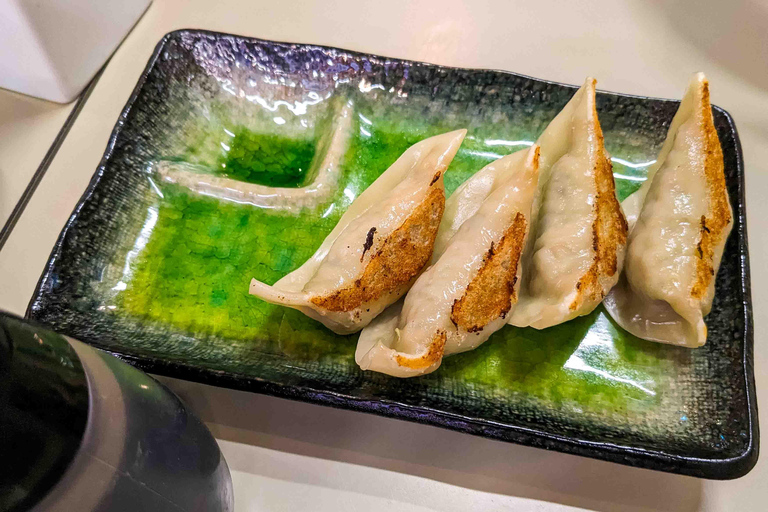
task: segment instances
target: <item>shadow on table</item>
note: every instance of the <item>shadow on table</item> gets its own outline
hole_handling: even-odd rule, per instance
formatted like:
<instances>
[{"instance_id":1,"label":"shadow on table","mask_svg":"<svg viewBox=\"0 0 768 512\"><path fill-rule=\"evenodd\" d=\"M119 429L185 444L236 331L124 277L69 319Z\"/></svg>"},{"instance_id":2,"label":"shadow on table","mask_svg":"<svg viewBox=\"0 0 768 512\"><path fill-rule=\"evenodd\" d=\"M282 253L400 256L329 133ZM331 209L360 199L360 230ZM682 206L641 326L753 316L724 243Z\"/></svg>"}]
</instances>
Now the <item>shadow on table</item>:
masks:
<instances>
[{"instance_id":1,"label":"shadow on table","mask_svg":"<svg viewBox=\"0 0 768 512\"><path fill-rule=\"evenodd\" d=\"M209 425L216 438L300 455L399 472L479 491L520 497L603 511L616 510L698 510L701 501L702 483L698 479L627 467L611 463L485 439L438 428L349 411L340 410L171 379L160 379L182 397ZM270 468L253 460L248 469L270 477ZM376 495L380 485L372 481L370 487L359 491ZM232 464L231 470L243 470Z\"/></svg>"}]
</instances>

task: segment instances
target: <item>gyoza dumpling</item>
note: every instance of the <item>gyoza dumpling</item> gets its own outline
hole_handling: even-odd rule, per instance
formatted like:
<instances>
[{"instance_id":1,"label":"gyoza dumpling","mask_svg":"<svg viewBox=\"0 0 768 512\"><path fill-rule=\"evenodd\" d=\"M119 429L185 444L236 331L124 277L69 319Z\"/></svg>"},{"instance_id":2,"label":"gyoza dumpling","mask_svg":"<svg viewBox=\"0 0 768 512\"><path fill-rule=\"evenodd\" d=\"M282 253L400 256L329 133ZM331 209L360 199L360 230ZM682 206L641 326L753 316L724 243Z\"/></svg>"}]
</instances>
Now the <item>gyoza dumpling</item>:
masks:
<instances>
[{"instance_id":1,"label":"gyoza dumpling","mask_svg":"<svg viewBox=\"0 0 768 512\"><path fill-rule=\"evenodd\" d=\"M710 312L714 291L715 276L719 267L725 243L732 227L732 214L725 184L723 157L710 106L708 82L702 73L698 73L693 78L670 127L666 140L644 186L625 201L628 206L628 217L637 217L636 223L630 234L623 276L619 284L605 300L606 308L619 325L636 336L649 340L696 348L706 342L707 332L703 317ZM636 216L640 204L643 209Z\"/></svg>"},{"instance_id":2,"label":"gyoza dumpling","mask_svg":"<svg viewBox=\"0 0 768 512\"><path fill-rule=\"evenodd\" d=\"M444 215L437 234L432 259L433 264L439 259L452 238L464 222L475 214L489 194L508 180L504 179L510 176L510 169L520 164L527 154L527 151L519 151L506 158L500 158L487 165L464 182L446 199Z\"/></svg>"},{"instance_id":3,"label":"gyoza dumpling","mask_svg":"<svg viewBox=\"0 0 768 512\"><path fill-rule=\"evenodd\" d=\"M272 303L294 308L319 321L338 334L349 334L362 329L376 316L405 293L430 259L445 203L443 173L454 157L467 131L458 130L426 139L412 146L354 201L314 255L299 268L270 286L253 279L250 285L250 293Z\"/></svg>"},{"instance_id":4,"label":"gyoza dumpling","mask_svg":"<svg viewBox=\"0 0 768 512\"><path fill-rule=\"evenodd\" d=\"M517 302L517 289L522 270L520 260L529 228L531 208L538 178L538 145L502 158L492 164L499 172L498 183L470 218L466 220L447 243L437 261L418 278L404 300L392 306L361 332L355 358L362 369L376 371L399 377L410 377L432 372L440 366L443 356L473 349L506 324L506 318ZM453 219L444 219L449 226Z\"/></svg>"},{"instance_id":5,"label":"gyoza dumpling","mask_svg":"<svg viewBox=\"0 0 768 512\"><path fill-rule=\"evenodd\" d=\"M537 141L541 148L539 196L537 200L539 206L525 258L526 270L521 289L519 302L508 323L521 327L528 326L543 329L589 313L595 309L618 280L627 237L627 225L616 195L610 159L604 147L602 131L598 119L595 102L595 80L590 77L549 125Z\"/></svg>"}]
</instances>

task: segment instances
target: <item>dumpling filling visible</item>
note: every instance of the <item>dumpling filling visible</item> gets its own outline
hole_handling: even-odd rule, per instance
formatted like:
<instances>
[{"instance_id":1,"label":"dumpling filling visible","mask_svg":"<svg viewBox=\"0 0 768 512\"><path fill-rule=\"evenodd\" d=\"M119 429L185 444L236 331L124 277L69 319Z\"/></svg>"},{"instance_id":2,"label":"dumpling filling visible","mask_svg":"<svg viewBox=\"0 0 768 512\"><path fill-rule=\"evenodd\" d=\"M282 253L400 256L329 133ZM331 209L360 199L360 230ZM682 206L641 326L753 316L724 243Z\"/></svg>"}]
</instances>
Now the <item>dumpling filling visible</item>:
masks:
<instances>
[{"instance_id":1,"label":"dumpling filling visible","mask_svg":"<svg viewBox=\"0 0 768 512\"><path fill-rule=\"evenodd\" d=\"M445 204L443 174L455 155L467 131L458 130L423 140L410 148L353 202L318 250L306 263L271 286L252 279L249 293L269 302L294 308L319 321L338 334L349 334L362 329L376 316L405 293L430 260Z\"/></svg>"},{"instance_id":2,"label":"dumpling filling visible","mask_svg":"<svg viewBox=\"0 0 768 512\"><path fill-rule=\"evenodd\" d=\"M531 208L537 185L539 150L538 146L501 158L487 167L499 171L490 191L452 236L447 236L436 253L434 263L416 281L404 300L391 307L364 329L360 335L355 357L361 368L400 377L410 377L432 372L440 366L443 356L474 349L506 324L508 316L517 303L517 292L522 272L521 258L530 224ZM452 210L451 217L445 217L440 229L444 233L455 225L456 210Z\"/></svg>"},{"instance_id":3,"label":"dumpling filling visible","mask_svg":"<svg viewBox=\"0 0 768 512\"><path fill-rule=\"evenodd\" d=\"M711 309L715 281L726 240L732 227L732 214L725 184L723 154L714 124L709 98L708 80L699 72L693 78L670 127L666 140L646 183L624 202L628 218L636 222L630 234L624 273L620 283L605 300L606 308L619 325L636 336L649 340L696 348L706 343L707 331L703 318Z\"/></svg>"}]
</instances>

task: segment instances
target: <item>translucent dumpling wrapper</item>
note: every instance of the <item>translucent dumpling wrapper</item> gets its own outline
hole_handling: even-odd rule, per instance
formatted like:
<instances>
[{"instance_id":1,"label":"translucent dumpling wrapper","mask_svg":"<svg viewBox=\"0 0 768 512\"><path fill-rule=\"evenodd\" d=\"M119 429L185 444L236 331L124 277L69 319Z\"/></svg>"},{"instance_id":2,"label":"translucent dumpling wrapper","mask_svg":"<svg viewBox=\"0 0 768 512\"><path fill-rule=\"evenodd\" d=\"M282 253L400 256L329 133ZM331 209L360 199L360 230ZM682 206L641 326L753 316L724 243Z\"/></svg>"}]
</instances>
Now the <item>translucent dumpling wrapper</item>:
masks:
<instances>
[{"instance_id":1,"label":"translucent dumpling wrapper","mask_svg":"<svg viewBox=\"0 0 768 512\"><path fill-rule=\"evenodd\" d=\"M531 209L538 179L538 145L495 161L483 170L494 169L497 175L492 186L457 230L437 247L434 262L416 281L404 299L386 310L361 332L355 356L361 368L400 377L410 377L432 372L440 366L443 356L474 349L506 324L508 316L515 306L522 268L520 261L530 224ZM450 231L456 219L445 215L440 232ZM452 210L451 216L456 215L457 210Z\"/></svg>"},{"instance_id":2,"label":"translucent dumpling wrapper","mask_svg":"<svg viewBox=\"0 0 768 512\"><path fill-rule=\"evenodd\" d=\"M313 256L300 267L271 286L254 279L250 282L250 293L268 302L293 308L321 322L336 333L345 334L356 332L364 327L376 316L405 293L429 261L445 204L443 174L455 155L467 131L458 130L423 140L411 147L373 183L353 201L336 226Z\"/></svg>"},{"instance_id":3,"label":"translucent dumpling wrapper","mask_svg":"<svg viewBox=\"0 0 768 512\"><path fill-rule=\"evenodd\" d=\"M590 77L547 127L537 142L541 148L538 205L525 258L526 271L521 288L519 302L508 322L519 327L531 326L540 329L556 325L593 311L618 281L627 240L627 224L616 195L611 162L604 146L603 134L597 115L595 99L595 80Z\"/></svg>"},{"instance_id":4,"label":"translucent dumpling wrapper","mask_svg":"<svg viewBox=\"0 0 768 512\"><path fill-rule=\"evenodd\" d=\"M515 153L506 158L500 158L484 167L459 186L446 201L444 215L439 228L432 257L432 263L436 262L445 250L451 239L467 219L471 218L475 214L489 194L508 181L510 170L522 164L528 152L524 150Z\"/></svg>"},{"instance_id":5,"label":"translucent dumpling wrapper","mask_svg":"<svg viewBox=\"0 0 768 512\"><path fill-rule=\"evenodd\" d=\"M714 294L715 278L720 264L725 243L732 227L732 213L725 183L723 154L714 124L710 103L708 82L702 73L694 76L675 116L656 162L650 170L648 179L640 189L624 201L628 219L636 220L630 234L624 271L621 281L605 300L606 309L618 324L631 333L643 339L696 348L706 343L707 329L703 318L710 311Z\"/></svg>"}]
</instances>

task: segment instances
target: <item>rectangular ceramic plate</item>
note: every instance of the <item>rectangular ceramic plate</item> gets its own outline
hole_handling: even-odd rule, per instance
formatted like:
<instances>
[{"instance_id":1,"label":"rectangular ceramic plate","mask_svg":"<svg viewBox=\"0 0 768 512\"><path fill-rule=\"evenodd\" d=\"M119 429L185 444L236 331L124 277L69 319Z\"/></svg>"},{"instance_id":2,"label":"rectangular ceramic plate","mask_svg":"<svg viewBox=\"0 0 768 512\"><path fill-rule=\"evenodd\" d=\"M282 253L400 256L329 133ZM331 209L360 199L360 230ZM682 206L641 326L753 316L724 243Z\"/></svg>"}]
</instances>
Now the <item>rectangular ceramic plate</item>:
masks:
<instances>
[{"instance_id":1,"label":"rectangular ceramic plate","mask_svg":"<svg viewBox=\"0 0 768 512\"><path fill-rule=\"evenodd\" d=\"M273 283L311 255L352 200L414 142L442 131L468 127L468 136L445 177L447 193L489 161L530 145L575 91L573 87L498 71L455 69L316 46L278 43L188 29L170 34L160 42L116 126L100 166L57 243L29 308L29 316L56 330L112 352L146 370L160 374L417 421L487 437L660 470L712 478L733 478L747 473L757 461L758 437L752 356L752 331L742 157L735 126L726 111L714 108L715 122L724 151L726 176L736 224L726 246L712 313L707 317L709 343L696 351L651 343L627 335L599 308L592 314L544 331L506 327L475 351L447 358L435 374L405 380L360 371L352 359L357 336L338 336L294 310L267 304L247 294L250 277ZM342 174L329 196L298 212L285 211L285 201L265 208L202 195L163 180L157 169L178 168L203 175L226 173L232 179L296 187L311 181L307 167L324 154L322 139L338 125L339 108L346 103L353 113L352 134L341 162ZM678 102L600 92L597 106L621 199L640 185L664 138Z\"/></svg>"}]
</instances>

